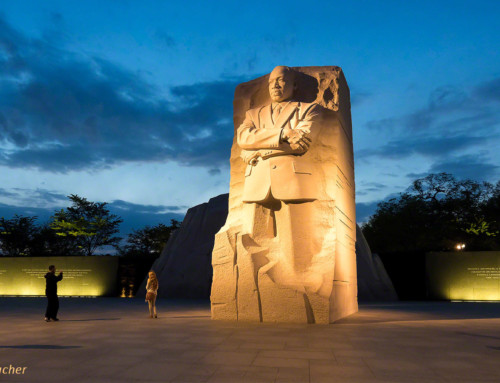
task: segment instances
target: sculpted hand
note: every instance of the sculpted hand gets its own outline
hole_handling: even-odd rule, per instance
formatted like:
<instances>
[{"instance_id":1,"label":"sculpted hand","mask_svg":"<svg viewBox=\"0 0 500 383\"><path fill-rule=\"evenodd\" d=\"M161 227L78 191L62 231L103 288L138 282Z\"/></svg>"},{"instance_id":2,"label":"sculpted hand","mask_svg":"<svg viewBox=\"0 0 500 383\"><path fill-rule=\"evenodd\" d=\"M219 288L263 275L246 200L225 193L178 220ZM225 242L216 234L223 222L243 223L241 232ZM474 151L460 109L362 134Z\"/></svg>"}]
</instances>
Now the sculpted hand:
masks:
<instances>
[{"instance_id":1,"label":"sculpted hand","mask_svg":"<svg viewBox=\"0 0 500 383\"><path fill-rule=\"evenodd\" d=\"M261 153L258 151L251 151L253 152L248 152L243 158L245 163L254 166L257 164L259 157L261 157Z\"/></svg>"},{"instance_id":2,"label":"sculpted hand","mask_svg":"<svg viewBox=\"0 0 500 383\"><path fill-rule=\"evenodd\" d=\"M305 153L308 150L312 141L311 140L308 136L301 136L303 137L291 138L289 142L290 143L290 147L294 150L302 149Z\"/></svg>"},{"instance_id":3,"label":"sculpted hand","mask_svg":"<svg viewBox=\"0 0 500 383\"><path fill-rule=\"evenodd\" d=\"M286 127L283 131L283 140L287 141L292 149L295 150L302 149L305 153L309 149L311 142L312 142L308 135L308 133L302 130L297 129L293 130Z\"/></svg>"}]
</instances>

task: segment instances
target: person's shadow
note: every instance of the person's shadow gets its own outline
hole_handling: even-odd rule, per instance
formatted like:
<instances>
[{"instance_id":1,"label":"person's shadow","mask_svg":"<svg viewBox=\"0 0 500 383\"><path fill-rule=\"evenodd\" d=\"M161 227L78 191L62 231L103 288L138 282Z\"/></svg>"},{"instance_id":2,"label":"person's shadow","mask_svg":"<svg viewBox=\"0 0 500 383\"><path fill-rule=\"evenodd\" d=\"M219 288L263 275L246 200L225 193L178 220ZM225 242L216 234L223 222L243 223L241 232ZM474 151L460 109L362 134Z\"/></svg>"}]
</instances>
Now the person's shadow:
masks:
<instances>
[{"instance_id":1,"label":"person's shadow","mask_svg":"<svg viewBox=\"0 0 500 383\"><path fill-rule=\"evenodd\" d=\"M33 344L35 345L0 345L0 349L37 349L52 350L67 349L71 349L82 348L82 346L70 346L48 345L39 345Z\"/></svg>"},{"instance_id":2,"label":"person's shadow","mask_svg":"<svg viewBox=\"0 0 500 383\"><path fill-rule=\"evenodd\" d=\"M96 321L113 321L122 319L120 318L95 318L93 319L74 319L62 320L65 322L79 322Z\"/></svg>"}]
</instances>

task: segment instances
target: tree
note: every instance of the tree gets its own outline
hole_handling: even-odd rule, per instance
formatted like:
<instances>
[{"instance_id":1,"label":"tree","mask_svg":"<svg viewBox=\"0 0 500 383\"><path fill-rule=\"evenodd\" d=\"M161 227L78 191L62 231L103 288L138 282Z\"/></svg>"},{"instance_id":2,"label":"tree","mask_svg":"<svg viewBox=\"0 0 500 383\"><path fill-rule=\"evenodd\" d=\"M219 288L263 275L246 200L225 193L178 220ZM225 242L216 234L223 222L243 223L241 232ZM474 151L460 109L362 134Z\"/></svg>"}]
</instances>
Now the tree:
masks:
<instances>
[{"instance_id":1,"label":"tree","mask_svg":"<svg viewBox=\"0 0 500 383\"><path fill-rule=\"evenodd\" d=\"M32 247L34 240L39 232L39 228L34 224L38 217L27 217L16 215L11 219L7 220L4 217L0 218L0 250L3 256L28 256L33 255Z\"/></svg>"},{"instance_id":2,"label":"tree","mask_svg":"<svg viewBox=\"0 0 500 383\"><path fill-rule=\"evenodd\" d=\"M498 225L500 193L500 181L495 188L490 183L467 180L456 180L450 173L432 174L413 182L406 192L402 193L399 197L379 204L375 213L363 227L363 231L374 252L423 251L436 251L451 250L459 243L465 242L468 250L491 250L500 248L498 237Z\"/></svg>"},{"instance_id":3,"label":"tree","mask_svg":"<svg viewBox=\"0 0 500 383\"><path fill-rule=\"evenodd\" d=\"M112 236L119 232L119 224L124 221L116 215L112 214L106 207L107 203L91 202L84 198L73 194L67 197L72 201L72 206L56 212L52 218L50 226L58 236L65 237L73 237L79 247L85 255L93 255L98 248L107 245L118 247L121 238Z\"/></svg>"},{"instance_id":4,"label":"tree","mask_svg":"<svg viewBox=\"0 0 500 383\"><path fill-rule=\"evenodd\" d=\"M75 236L60 236L51 228L49 223L48 223L41 226L32 243L32 251L34 256L56 256L79 255L83 255L82 249L79 245Z\"/></svg>"},{"instance_id":5,"label":"tree","mask_svg":"<svg viewBox=\"0 0 500 383\"><path fill-rule=\"evenodd\" d=\"M170 237L172 232L178 228L180 224L178 220L172 219L170 227L160 223L155 227L147 226L139 230L135 230L127 236L127 243L121 251L124 254L131 254L154 255L159 256Z\"/></svg>"}]
</instances>

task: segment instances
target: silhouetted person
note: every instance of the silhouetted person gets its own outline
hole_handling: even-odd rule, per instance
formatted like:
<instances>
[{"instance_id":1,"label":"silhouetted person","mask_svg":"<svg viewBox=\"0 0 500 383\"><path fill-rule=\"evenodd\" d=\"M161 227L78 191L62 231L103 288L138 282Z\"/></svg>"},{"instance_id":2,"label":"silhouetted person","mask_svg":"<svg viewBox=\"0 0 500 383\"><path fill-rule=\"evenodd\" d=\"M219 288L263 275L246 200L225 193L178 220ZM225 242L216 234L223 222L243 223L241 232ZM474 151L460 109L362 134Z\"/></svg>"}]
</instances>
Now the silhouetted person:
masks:
<instances>
[{"instance_id":1,"label":"silhouetted person","mask_svg":"<svg viewBox=\"0 0 500 383\"><path fill-rule=\"evenodd\" d=\"M55 273L56 269L54 265L49 265L49 272L45 274L46 282L46 294L48 301L47 307L45 315L45 321L50 323L50 320L58 321L57 315L59 308L59 302L57 292L57 283L62 280L63 276L62 270L57 277Z\"/></svg>"}]
</instances>

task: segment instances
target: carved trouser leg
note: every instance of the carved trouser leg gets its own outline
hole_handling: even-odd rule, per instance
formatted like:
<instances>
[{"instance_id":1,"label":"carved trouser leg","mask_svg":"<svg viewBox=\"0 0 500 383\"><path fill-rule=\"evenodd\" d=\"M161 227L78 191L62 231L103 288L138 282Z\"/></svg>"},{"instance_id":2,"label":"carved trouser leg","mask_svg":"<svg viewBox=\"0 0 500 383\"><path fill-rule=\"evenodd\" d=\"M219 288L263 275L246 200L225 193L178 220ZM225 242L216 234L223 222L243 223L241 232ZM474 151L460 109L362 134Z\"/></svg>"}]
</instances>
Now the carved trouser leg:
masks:
<instances>
[{"instance_id":1,"label":"carved trouser leg","mask_svg":"<svg viewBox=\"0 0 500 383\"><path fill-rule=\"evenodd\" d=\"M262 204L250 204L246 207L251 213L241 244L238 248L238 264L241 271L246 270L246 275L253 275L252 280L243 276L243 272L239 274L238 293L239 318L256 319L255 311L258 304L261 321L289 321L307 323L328 323L328 301L333 278L334 258L334 233L330 222L321 222L320 210L325 208L324 203L318 201L298 203L290 203L271 199ZM254 270L249 273L249 268Z\"/></svg>"}]
</instances>

